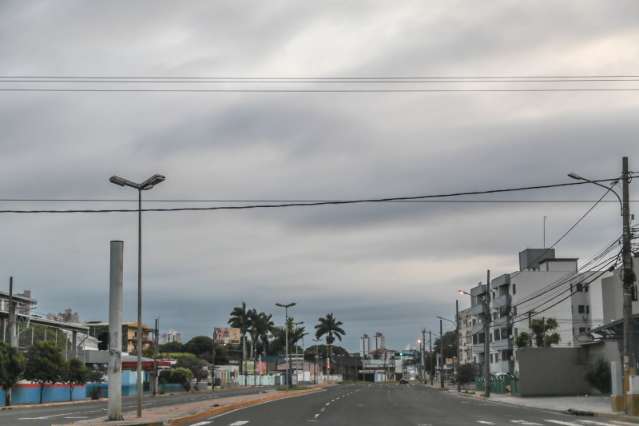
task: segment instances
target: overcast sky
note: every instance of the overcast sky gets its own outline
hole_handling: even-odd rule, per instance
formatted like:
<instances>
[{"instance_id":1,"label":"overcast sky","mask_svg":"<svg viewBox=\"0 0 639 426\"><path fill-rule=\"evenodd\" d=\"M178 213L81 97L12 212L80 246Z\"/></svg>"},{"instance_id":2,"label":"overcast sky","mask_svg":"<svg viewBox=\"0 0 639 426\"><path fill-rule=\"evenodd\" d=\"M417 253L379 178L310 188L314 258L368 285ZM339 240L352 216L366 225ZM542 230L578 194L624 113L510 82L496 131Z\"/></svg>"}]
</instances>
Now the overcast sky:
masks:
<instances>
[{"instance_id":1,"label":"overcast sky","mask_svg":"<svg viewBox=\"0 0 639 426\"><path fill-rule=\"evenodd\" d=\"M113 173L139 181L157 172L167 176L166 182L144 195L149 199L334 199L422 194L563 182L571 170L590 177L612 177L620 172L622 154L630 156L631 168L639 169L639 92L468 93L0 93L1 198L136 198L134 193L107 183ZM0 2L0 75L311 77L546 75L639 74L639 4L635 1L492 2L460 1L309 2L305 1L149 2L21 1ZM211 333L213 326L225 325L232 307L244 301L283 322L283 313L274 310L274 302L297 301L293 316L313 326L319 316L331 312L344 322L346 348L357 349L359 335L381 331L393 348L414 344L422 327L438 330L437 315L453 316L457 289L474 286L490 267L494 276L517 270L517 251L542 245L542 217L549 216L549 241L563 233L590 205L583 203L506 203L470 204L397 203L385 204L223 212L147 213L144 218L144 320L160 317L162 328L177 328L185 337ZM15 276L17 290L31 289L42 314L72 307L85 320L107 320L109 240L125 240L125 319L135 319L136 257L136 218L133 213L95 215L1 215L0 280ZM617 205L600 205L556 250L567 258L593 255L621 232ZM602 193L598 187L581 187L487 197L491 199L542 200L596 200ZM135 207L135 203L4 203L1 208ZM4 88L26 84L1 83Z\"/></svg>"}]
</instances>

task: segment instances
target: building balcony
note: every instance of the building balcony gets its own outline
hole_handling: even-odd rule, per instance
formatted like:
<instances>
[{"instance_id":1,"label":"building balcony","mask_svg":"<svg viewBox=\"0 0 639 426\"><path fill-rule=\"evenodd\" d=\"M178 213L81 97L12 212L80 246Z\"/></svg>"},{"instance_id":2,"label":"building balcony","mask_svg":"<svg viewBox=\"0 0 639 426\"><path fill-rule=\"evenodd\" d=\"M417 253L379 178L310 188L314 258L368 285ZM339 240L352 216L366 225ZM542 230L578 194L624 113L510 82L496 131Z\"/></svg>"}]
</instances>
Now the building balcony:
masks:
<instances>
[{"instance_id":1,"label":"building balcony","mask_svg":"<svg viewBox=\"0 0 639 426\"><path fill-rule=\"evenodd\" d=\"M492 302L491 305L492 308L498 308L505 307L510 305L512 301L512 298L510 294L505 294L495 298Z\"/></svg>"},{"instance_id":2,"label":"building balcony","mask_svg":"<svg viewBox=\"0 0 639 426\"><path fill-rule=\"evenodd\" d=\"M484 315L483 314L484 310L483 308L483 304L479 303L479 304L472 305L470 309L471 311L471 315L476 316Z\"/></svg>"}]
</instances>

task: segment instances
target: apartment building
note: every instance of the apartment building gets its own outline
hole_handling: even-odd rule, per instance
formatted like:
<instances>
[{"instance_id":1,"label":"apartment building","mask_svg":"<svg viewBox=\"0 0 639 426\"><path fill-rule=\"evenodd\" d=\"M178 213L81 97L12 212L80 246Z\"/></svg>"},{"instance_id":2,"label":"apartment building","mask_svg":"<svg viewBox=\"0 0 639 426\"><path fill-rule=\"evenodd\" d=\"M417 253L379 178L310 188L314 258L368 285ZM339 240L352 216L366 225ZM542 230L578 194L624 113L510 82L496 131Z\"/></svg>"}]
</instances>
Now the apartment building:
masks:
<instances>
[{"instance_id":1,"label":"apartment building","mask_svg":"<svg viewBox=\"0 0 639 426\"><path fill-rule=\"evenodd\" d=\"M490 344L489 359L492 374L514 372L514 353L517 349L515 344L518 334L525 332L531 335L530 324L533 319L550 318L557 320L559 327L556 331L560 337L559 343L553 346L570 347L578 346L591 341L590 333L592 326L591 291L601 287L601 279L591 282L597 272L591 271L579 272L577 258L556 258L554 249L528 249L519 253L519 270L498 276L490 281L490 334L484 337L483 325L483 299L486 295L486 285L479 285L471 290L471 330L473 338L472 354L474 362L483 363L484 355L484 340L488 337Z\"/></svg>"}]
</instances>

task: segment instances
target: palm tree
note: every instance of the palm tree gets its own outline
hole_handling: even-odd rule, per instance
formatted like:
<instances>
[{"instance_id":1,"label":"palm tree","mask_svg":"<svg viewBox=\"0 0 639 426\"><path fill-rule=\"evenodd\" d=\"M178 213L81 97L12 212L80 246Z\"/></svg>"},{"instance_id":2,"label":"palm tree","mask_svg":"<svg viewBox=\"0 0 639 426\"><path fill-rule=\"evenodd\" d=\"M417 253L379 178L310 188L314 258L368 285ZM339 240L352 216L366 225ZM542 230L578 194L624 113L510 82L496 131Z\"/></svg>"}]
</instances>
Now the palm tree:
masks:
<instances>
[{"instance_id":1,"label":"palm tree","mask_svg":"<svg viewBox=\"0 0 639 426\"><path fill-rule=\"evenodd\" d=\"M288 327L288 335L289 349L289 353L292 353L296 347L298 342L304 338L308 333L305 332L305 326L299 327L298 325L291 316L287 325Z\"/></svg>"},{"instance_id":2,"label":"palm tree","mask_svg":"<svg viewBox=\"0 0 639 426\"><path fill-rule=\"evenodd\" d=\"M345 335L345 331L340 327L344 324L340 321L337 321L332 312L323 317L318 318L318 324L315 325L316 334L316 338L319 339L325 336L328 349L328 367L327 365L328 374L330 374L331 364L330 362L331 358L331 346L337 337L341 341L343 336Z\"/></svg>"},{"instance_id":3,"label":"palm tree","mask_svg":"<svg viewBox=\"0 0 639 426\"><path fill-rule=\"evenodd\" d=\"M266 347L268 346L268 340L274 325L271 314L267 314L263 312L257 312L254 308L249 312L250 324L249 334L251 335L252 347L252 356L254 363L254 375L257 375L257 370L258 355L264 352Z\"/></svg>"},{"instance_id":4,"label":"palm tree","mask_svg":"<svg viewBox=\"0 0 639 426\"><path fill-rule=\"evenodd\" d=\"M275 329L275 325L272 319L272 314L267 314L262 311L259 315L258 327L258 332L259 350L261 354L265 354L268 349L270 341L269 340L273 333Z\"/></svg>"},{"instance_id":5,"label":"palm tree","mask_svg":"<svg viewBox=\"0 0 639 426\"><path fill-rule=\"evenodd\" d=\"M240 374L245 374L245 385L246 383L246 377L244 369L244 364L246 357L246 335L250 327L250 318L246 307L246 303L242 302L241 306L234 307L230 314L230 318L227 323L232 327L240 329L241 339L242 353L242 357L240 365Z\"/></svg>"}]
</instances>

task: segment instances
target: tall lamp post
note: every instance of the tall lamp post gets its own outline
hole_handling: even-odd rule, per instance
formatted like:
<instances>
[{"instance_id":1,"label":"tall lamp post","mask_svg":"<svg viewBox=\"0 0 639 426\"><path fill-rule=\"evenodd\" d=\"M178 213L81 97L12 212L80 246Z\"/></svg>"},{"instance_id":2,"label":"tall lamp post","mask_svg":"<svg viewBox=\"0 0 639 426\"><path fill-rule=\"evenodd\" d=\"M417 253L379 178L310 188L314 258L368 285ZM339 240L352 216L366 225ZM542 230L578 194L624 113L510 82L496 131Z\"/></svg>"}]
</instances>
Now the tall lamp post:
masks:
<instances>
[{"instance_id":1,"label":"tall lamp post","mask_svg":"<svg viewBox=\"0 0 639 426\"><path fill-rule=\"evenodd\" d=\"M290 388L292 387L291 378L291 369L289 353L288 342L288 309L296 305L295 301L287 304L276 303L275 305L278 307L284 308L285 310L285 356L287 364L287 369L286 378L288 387Z\"/></svg>"},{"instance_id":2,"label":"tall lamp post","mask_svg":"<svg viewBox=\"0 0 639 426\"><path fill-rule=\"evenodd\" d=\"M138 190L138 288L137 311L137 356L137 417L142 417L142 411L143 390L142 373L142 336L143 332L142 321L142 191L149 190L166 179L163 175L155 174L141 183L136 183L118 176L113 176L109 178L110 182L122 187L130 187Z\"/></svg>"},{"instance_id":3,"label":"tall lamp post","mask_svg":"<svg viewBox=\"0 0 639 426\"><path fill-rule=\"evenodd\" d=\"M622 262L623 302L623 363L624 383L628 381L631 374L634 374L635 364L633 345L632 300L633 289L636 278L633 268L633 263L631 245L632 236L631 231L629 192L629 185L633 176L628 169L628 157L622 157L622 174L620 178L622 182L622 197L612 188L619 182L616 180L612 181L609 186L604 185L595 180L588 179L573 172L567 175L573 179L590 183L601 187L614 194L619 202L621 210L622 222ZM629 404L625 401L626 391L625 383L622 387L624 396L624 405L626 413L630 413Z\"/></svg>"},{"instance_id":4,"label":"tall lamp post","mask_svg":"<svg viewBox=\"0 0 639 426\"><path fill-rule=\"evenodd\" d=\"M440 321L440 341L441 359L442 357L441 364L441 378L440 380L442 389L444 386L443 374L444 368L444 337L442 327L442 321L446 321L451 323L456 326L456 330L458 330L456 322L447 318L440 316L436 316ZM457 364L459 357L459 347L457 347L457 355L456 368L459 369Z\"/></svg>"}]
</instances>

